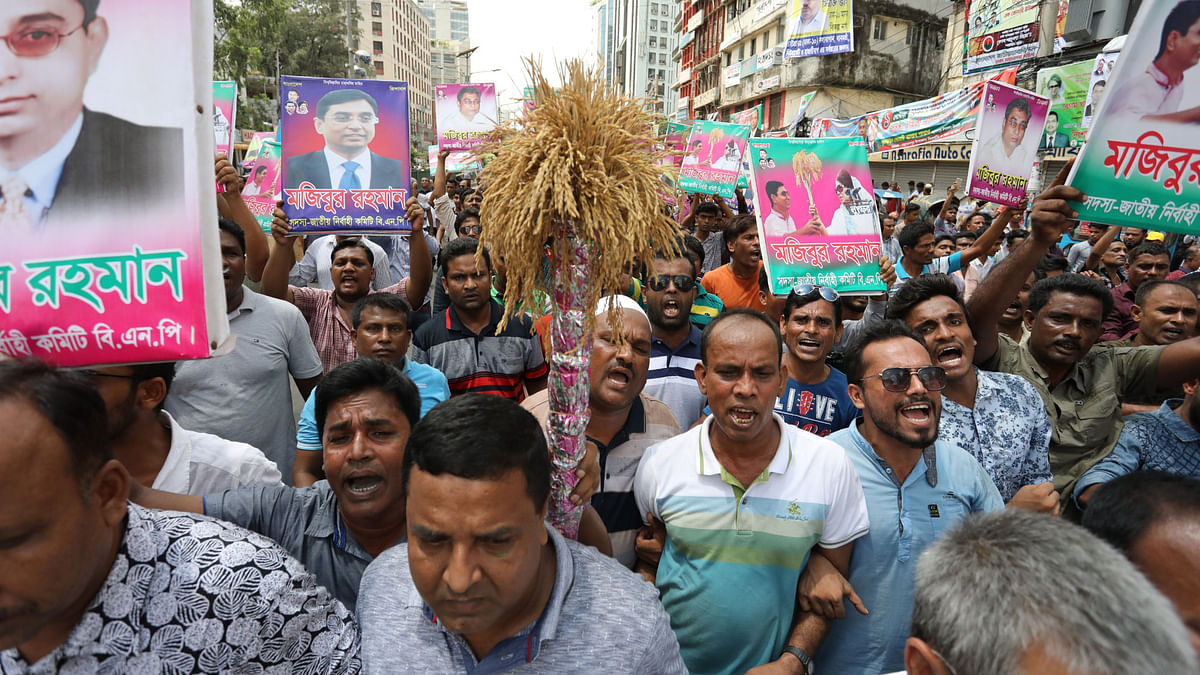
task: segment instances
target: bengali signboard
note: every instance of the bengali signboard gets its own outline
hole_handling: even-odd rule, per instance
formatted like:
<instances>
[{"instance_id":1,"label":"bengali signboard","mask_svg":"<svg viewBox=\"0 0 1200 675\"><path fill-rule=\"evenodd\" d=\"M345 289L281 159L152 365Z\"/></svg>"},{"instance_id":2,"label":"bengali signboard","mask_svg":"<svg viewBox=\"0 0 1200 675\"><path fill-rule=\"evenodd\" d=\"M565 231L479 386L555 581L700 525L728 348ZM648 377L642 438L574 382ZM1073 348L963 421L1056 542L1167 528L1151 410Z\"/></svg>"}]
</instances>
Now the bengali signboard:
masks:
<instances>
[{"instance_id":1,"label":"bengali signboard","mask_svg":"<svg viewBox=\"0 0 1200 675\"><path fill-rule=\"evenodd\" d=\"M1047 98L1004 83L990 81L985 83L971 156L967 189L969 196L1008 206L1020 207L1026 204L1027 185L1035 163L1038 144L1037 130L1045 126L1049 105Z\"/></svg>"},{"instance_id":2,"label":"bengali signboard","mask_svg":"<svg viewBox=\"0 0 1200 675\"><path fill-rule=\"evenodd\" d=\"M1037 93L1048 98L1051 106L1047 121L1047 128L1039 146L1042 150L1080 145L1085 139L1087 133L1081 125L1083 116L1093 62L1089 60L1037 71Z\"/></svg>"},{"instance_id":3,"label":"bengali signboard","mask_svg":"<svg viewBox=\"0 0 1200 675\"><path fill-rule=\"evenodd\" d=\"M316 102L309 115L281 113L282 131L284 206L294 234L364 232L396 233L412 230L405 217L405 203L411 190L408 93L408 83L382 80L351 80L285 76L281 82L286 97Z\"/></svg>"},{"instance_id":4,"label":"bengali signboard","mask_svg":"<svg viewBox=\"0 0 1200 675\"><path fill-rule=\"evenodd\" d=\"M886 289L879 277L879 259L882 254L881 238L865 145L860 138L797 139L793 138L750 139L753 184L764 260L773 295L786 295L797 286L811 284L826 286L843 293L879 292Z\"/></svg>"},{"instance_id":5,"label":"bengali signboard","mask_svg":"<svg viewBox=\"0 0 1200 675\"><path fill-rule=\"evenodd\" d=\"M853 27L852 0L792 0L787 41L784 52L785 57L794 58L851 52L853 48Z\"/></svg>"},{"instance_id":6,"label":"bengali signboard","mask_svg":"<svg viewBox=\"0 0 1200 675\"><path fill-rule=\"evenodd\" d=\"M813 122L812 137L862 136L866 139L871 152L889 150L937 141L954 135L974 125L983 86L983 82L939 96L847 119L833 119L819 118Z\"/></svg>"},{"instance_id":7,"label":"bengali signboard","mask_svg":"<svg viewBox=\"0 0 1200 675\"><path fill-rule=\"evenodd\" d=\"M1184 37L1195 32L1195 16L1188 4L1167 0L1147 0L1141 5L1110 81L1111 94L1106 95L1090 129L1088 139L1067 181L1089 196L1086 202L1075 204L1080 220L1200 235L1200 146L1194 125L1200 117L1200 91L1186 87L1187 72L1194 69L1194 50ZM1163 81L1175 81L1175 87L1163 87ZM1167 46L1160 55L1160 44Z\"/></svg>"},{"instance_id":8,"label":"bengali signboard","mask_svg":"<svg viewBox=\"0 0 1200 675\"><path fill-rule=\"evenodd\" d=\"M966 27L964 75L1002 67L1036 57L1038 48L1040 0L968 0L966 7Z\"/></svg>"},{"instance_id":9,"label":"bengali signboard","mask_svg":"<svg viewBox=\"0 0 1200 675\"><path fill-rule=\"evenodd\" d=\"M205 357L223 348L228 334L216 223L213 164L212 4L198 0L163 0L153 3L111 2L99 6L110 39L98 43L96 58L71 64L60 59L61 79L39 80L13 69L6 77L32 96L5 104L4 123L8 141L65 142L66 159L54 184L53 203L0 204L0 228L7 236L0 253L0 354L20 358L32 357L63 366L171 361ZM144 58L146 30L154 34L155 59Z\"/></svg>"},{"instance_id":10,"label":"bengali signboard","mask_svg":"<svg viewBox=\"0 0 1200 675\"><path fill-rule=\"evenodd\" d=\"M680 168L678 185L682 191L709 194L718 194L724 197L733 197L750 131L748 126L704 120L696 120L691 129Z\"/></svg>"}]
</instances>

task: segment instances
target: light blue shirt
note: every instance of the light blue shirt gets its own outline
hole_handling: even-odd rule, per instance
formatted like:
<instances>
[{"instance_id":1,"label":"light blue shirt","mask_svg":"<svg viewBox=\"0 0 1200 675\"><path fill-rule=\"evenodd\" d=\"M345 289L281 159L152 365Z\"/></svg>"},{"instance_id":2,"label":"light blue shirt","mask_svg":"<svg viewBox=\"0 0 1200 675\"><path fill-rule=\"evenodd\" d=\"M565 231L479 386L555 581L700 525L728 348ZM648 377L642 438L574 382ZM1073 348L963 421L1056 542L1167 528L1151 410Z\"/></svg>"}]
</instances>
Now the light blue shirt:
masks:
<instances>
[{"instance_id":1,"label":"light blue shirt","mask_svg":"<svg viewBox=\"0 0 1200 675\"><path fill-rule=\"evenodd\" d=\"M76 143L81 131L83 120L83 115L81 111L74 123L57 143L47 151L17 171L25 182L29 189L25 196L26 211L30 216L31 222L36 226L42 225L54 200L65 162Z\"/></svg>"},{"instance_id":2,"label":"light blue shirt","mask_svg":"<svg viewBox=\"0 0 1200 675\"><path fill-rule=\"evenodd\" d=\"M418 389L421 400L420 416L422 417L438 403L448 399L450 395L446 377L434 367L416 362L406 357L402 372L414 382ZM302 410L297 430L296 447L301 450L322 451L323 447L315 420L315 399L317 388L314 387Z\"/></svg>"},{"instance_id":3,"label":"light blue shirt","mask_svg":"<svg viewBox=\"0 0 1200 675\"><path fill-rule=\"evenodd\" d=\"M1112 452L1083 475L1076 484L1072 495L1076 498L1089 486L1107 482L1126 474L1141 470L1156 470L1200 479L1200 432L1181 419L1174 409L1183 403L1181 399L1169 399L1155 412L1134 414L1128 417Z\"/></svg>"},{"instance_id":4,"label":"light blue shirt","mask_svg":"<svg viewBox=\"0 0 1200 675\"><path fill-rule=\"evenodd\" d=\"M962 269L961 252L955 252L947 256L935 258L928 264L923 267L923 274L950 274ZM895 269L898 279L906 279L910 277L902 265L903 255L901 258L895 261Z\"/></svg>"},{"instance_id":5,"label":"light blue shirt","mask_svg":"<svg viewBox=\"0 0 1200 675\"><path fill-rule=\"evenodd\" d=\"M856 541L851 561L849 581L871 614L865 616L850 608L843 619L835 621L815 657L816 673L875 674L904 670L904 645L909 632L916 562L920 554L943 532L971 513L997 511L1005 507L998 491L977 461L962 449L940 441L927 449L902 484L888 464L877 455L858 430L860 422L827 437L843 447L859 475L867 503L871 527L866 535Z\"/></svg>"}]
</instances>

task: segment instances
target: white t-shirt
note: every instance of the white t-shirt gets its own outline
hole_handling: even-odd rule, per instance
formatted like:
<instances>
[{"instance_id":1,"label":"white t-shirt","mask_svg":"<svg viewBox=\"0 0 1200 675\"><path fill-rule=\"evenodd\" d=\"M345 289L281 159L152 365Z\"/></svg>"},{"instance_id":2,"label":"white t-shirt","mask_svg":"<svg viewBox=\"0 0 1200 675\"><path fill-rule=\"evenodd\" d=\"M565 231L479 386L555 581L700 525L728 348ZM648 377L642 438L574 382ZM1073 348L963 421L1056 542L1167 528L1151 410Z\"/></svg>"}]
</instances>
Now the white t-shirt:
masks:
<instances>
[{"instance_id":1,"label":"white t-shirt","mask_svg":"<svg viewBox=\"0 0 1200 675\"><path fill-rule=\"evenodd\" d=\"M170 425L171 443L168 455L153 484L152 489L196 496L249 487L274 487L282 485L280 472L275 463L267 458L261 451L247 444L227 440L211 434L189 431L181 427L168 412L161 411Z\"/></svg>"},{"instance_id":2,"label":"white t-shirt","mask_svg":"<svg viewBox=\"0 0 1200 675\"><path fill-rule=\"evenodd\" d=\"M789 216L783 216L773 210L764 218L764 224L765 236L782 236L793 232L797 230L794 220Z\"/></svg>"}]
</instances>

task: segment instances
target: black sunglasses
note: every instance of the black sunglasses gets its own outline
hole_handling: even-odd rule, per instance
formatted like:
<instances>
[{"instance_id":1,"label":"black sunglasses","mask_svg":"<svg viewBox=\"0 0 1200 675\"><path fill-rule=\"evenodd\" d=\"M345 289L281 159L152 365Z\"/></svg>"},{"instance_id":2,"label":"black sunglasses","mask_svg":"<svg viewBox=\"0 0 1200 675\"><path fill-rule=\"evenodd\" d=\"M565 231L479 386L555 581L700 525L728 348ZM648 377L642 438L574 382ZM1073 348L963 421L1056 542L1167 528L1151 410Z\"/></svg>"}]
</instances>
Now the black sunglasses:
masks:
<instances>
[{"instance_id":1,"label":"black sunglasses","mask_svg":"<svg viewBox=\"0 0 1200 675\"><path fill-rule=\"evenodd\" d=\"M900 367L888 368L875 375L864 376L863 380L879 377L885 390L894 393L899 393L907 391L911 382L911 376L915 374L925 389L931 391L941 391L947 384L946 371L940 366L926 366L917 368L904 368Z\"/></svg>"},{"instance_id":2,"label":"black sunglasses","mask_svg":"<svg viewBox=\"0 0 1200 675\"><path fill-rule=\"evenodd\" d=\"M78 369L74 371L83 376L91 378L102 377L125 379L133 380L138 378L135 375L125 374L119 374L102 372L92 369Z\"/></svg>"},{"instance_id":3,"label":"black sunglasses","mask_svg":"<svg viewBox=\"0 0 1200 675\"><path fill-rule=\"evenodd\" d=\"M665 291L672 282L680 293L685 293L691 291L694 287L696 282L694 278L688 275L667 275L663 274L648 278L647 283L650 288L657 292Z\"/></svg>"},{"instance_id":4,"label":"black sunglasses","mask_svg":"<svg viewBox=\"0 0 1200 675\"><path fill-rule=\"evenodd\" d=\"M837 302L840 296L836 290L828 287L810 284L802 284L794 286L792 292L802 299L807 298L815 294L819 294L821 298L831 303Z\"/></svg>"}]
</instances>

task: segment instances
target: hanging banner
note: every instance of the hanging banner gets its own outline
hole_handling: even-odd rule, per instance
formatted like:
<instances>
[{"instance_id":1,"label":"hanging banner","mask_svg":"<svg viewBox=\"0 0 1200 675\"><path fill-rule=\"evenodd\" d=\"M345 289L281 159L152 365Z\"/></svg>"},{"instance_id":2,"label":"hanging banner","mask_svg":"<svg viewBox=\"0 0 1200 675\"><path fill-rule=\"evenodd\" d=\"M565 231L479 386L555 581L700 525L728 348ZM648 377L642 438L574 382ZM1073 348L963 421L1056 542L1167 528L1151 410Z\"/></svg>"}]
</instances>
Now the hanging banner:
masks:
<instances>
[{"instance_id":1,"label":"hanging banner","mask_svg":"<svg viewBox=\"0 0 1200 675\"><path fill-rule=\"evenodd\" d=\"M1083 116L1080 126L1085 130L1089 128L1101 102L1103 101L1108 81L1119 58L1119 52L1099 53L1095 58L1089 81Z\"/></svg>"},{"instance_id":2,"label":"hanging banner","mask_svg":"<svg viewBox=\"0 0 1200 675\"><path fill-rule=\"evenodd\" d=\"M473 153L465 151L456 151L449 154L446 160L445 169L448 173L470 171L481 169L482 165ZM439 149L437 145L428 145L428 158L430 167L436 170L438 159Z\"/></svg>"},{"instance_id":3,"label":"hanging banner","mask_svg":"<svg viewBox=\"0 0 1200 675\"><path fill-rule=\"evenodd\" d=\"M852 0L792 0L788 36L784 53L785 58L796 58L849 52L853 50L853 27Z\"/></svg>"},{"instance_id":4,"label":"hanging banner","mask_svg":"<svg viewBox=\"0 0 1200 675\"><path fill-rule=\"evenodd\" d=\"M1056 54L1061 53L1066 46L1065 33L1066 21L1069 9L1069 0L1058 0L1055 24L1055 31L1053 51Z\"/></svg>"},{"instance_id":5,"label":"hanging banner","mask_svg":"<svg viewBox=\"0 0 1200 675\"><path fill-rule=\"evenodd\" d=\"M1200 91L1186 86L1186 74L1195 64L1195 48L1190 38L1198 30L1194 4L1172 0L1145 0L1138 11L1119 61L1113 71L1109 89L1089 131L1090 136L1073 167L1067 182L1089 195L1087 201L1073 206L1083 221L1196 234L1200 234L1200 144L1195 129L1200 116Z\"/></svg>"},{"instance_id":6,"label":"hanging banner","mask_svg":"<svg viewBox=\"0 0 1200 675\"><path fill-rule=\"evenodd\" d=\"M440 84L435 86L435 108L437 120L438 144L441 150L471 150L483 144L492 130L497 127L498 107L494 84L486 83L471 84Z\"/></svg>"},{"instance_id":7,"label":"hanging banner","mask_svg":"<svg viewBox=\"0 0 1200 675\"><path fill-rule=\"evenodd\" d=\"M273 140L268 140L262 143L253 168L248 176L242 191L242 195L248 208L264 231L269 232L276 202L280 196L281 162L281 145Z\"/></svg>"},{"instance_id":8,"label":"hanging banner","mask_svg":"<svg viewBox=\"0 0 1200 675\"><path fill-rule=\"evenodd\" d=\"M758 104L746 110L738 112L732 114L730 121L735 124L749 126L752 133L761 128L762 112L762 104Z\"/></svg>"},{"instance_id":9,"label":"hanging banner","mask_svg":"<svg viewBox=\"0 0 1200 675\"><path fill-rule=\"evenodd\" d=\"M723 197L733 197L750 130L747 126L703 120L696 120L691 130L679 174L678 186L682 191L709 194L718 194Z\"/></svg>"},{"instance_id":10,"label":"hanging banner","mask_svg":"<svg viewBox=\"0 0 1200 675\"><path fill-rule=\"evenodd\" d=\"M1082 143L1086 137L1086 130L1081 126L1092 68L1092 61L1082 61L1058 67L1042 69L1037 74L1037 93L1048 98L1051 106L1048 118L1048 126L1057 124L1057 132L1062 136L1057 138L1044 136L1039 146L1043 150L1066 147L1073 147ZM1047 143L1047 137L1051 142Z\"/></svg>"},{"instance_id":11,"label":"hanging banner","mask_svg":"<svg viewBox=\"0 0 1200 675\"><path fill-rule=\"evenodd\" d=\"M757 212L764 262L773 294L785 296L800 284L815 284L830 287L841 293L881 292L886 288L879 276L879 259L882 254L881 238L866 150L862 140L850 138L798 139L794 138L760 139L750 140L750 152L757 157L767 156L752 165L753 191L759 206Z\"/></svg>"},{"instance_id":12,"label":"hanging banner","mask_svg":"<svg viewBox=\"0 0 1200 675\"><path fill-rule=\"evenodd\" d=\"M412 230L405 218L405 204L411 190L408 93L408 83L378 80L350 80L284 76L282 83L287 103L294 98L313 102L311 114L281 112L284 165L284 206L294 234L364 232L393 233Z\"/></svg>"},{"instance_id":13,"label":"hanging banner","mask_svg":"<svg viewBox=\"0 0 1200 675\"><path fill-rule=\"evenodd\" d=\"M861 136L865 138L870 152L885 151L937 141L954 135L974 125L982 91L983 82L936 97L844 120L818 118L813 125L812 137Z\"/></svg>"},{"instance_id":14,"label":"hanging banner","mask_svg":"<svg viewBox=\"0 0 1200 675\"><path fill-rule=\"evenodd\" d=\"M966 7L966 27L964 75L1002 67L1036 57L1038 48L1040 0L968 0Z\"/></svg>"},{"instance_id":15,"label":"hanging banner","mask_svg":"<svg viewBox=\"0 0 1200 675\"><path fill-rule=\"evenodd\" d=\"M22 209L0 208L0 230L6 237L0 252L0 354L18 358L36 358L61 366L156 362L207 357L222 348L228 335L215 209L213 163L212 3L199 0L164 0L152 3L101 3L97 15L109 34L88 58L70 58L83 52L83 33L67 38L55 53L27 60L57 64L54 77L37 77L42 68L9 68L5 85L26 94L3 102L4 135L10 146L43 148L25 158L15 155L9 159L27 163L49 148L61 146L61 172L50 178L49 194L27 193ZM154 59L145 58L146 31L153 33ZM55 17L47 25L71 29Z\"/></svg>"},{"instance_id":16,"label":"hanging banner","mask_svg":"<svg viewBox=\"0 0 1200 675\"><path fill-rule=\"evenodd\" d=\"M985 83L969 167L967 192L969 196L1012 207L1023 207L1026 203L1027 186L1037 157L1038 140L1037 131L1045 125L1049 106L1048 99L1020 88L998 82L990 81Z\"/></svg>"}]
</instances>

